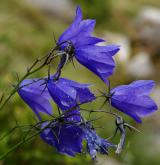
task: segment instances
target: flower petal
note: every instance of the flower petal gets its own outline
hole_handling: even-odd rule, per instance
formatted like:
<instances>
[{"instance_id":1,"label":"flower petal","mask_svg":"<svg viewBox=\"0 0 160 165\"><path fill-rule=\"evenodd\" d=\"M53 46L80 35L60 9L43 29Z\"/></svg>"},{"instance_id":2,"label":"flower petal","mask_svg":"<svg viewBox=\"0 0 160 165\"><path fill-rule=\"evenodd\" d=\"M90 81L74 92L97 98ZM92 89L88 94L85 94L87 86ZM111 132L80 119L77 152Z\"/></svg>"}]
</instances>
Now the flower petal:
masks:
<instances>
[{"instance_id":1,"label":"flower petal","mask_svg":"<svg viewBox=\"0 0 160 165\"><path fill-rule=\"evenodd\" d=\"M157 106L153 100L148 96L150 93L154 85L154 81L150 80L138 80L140 81L136 81L128 85L122 85L115 88L111 90L112 97L111 98L111 102L112 106L125 113L133 118L138 122L140 123L141 121L140 117L144 117L149 115L157 110Z\"/></svg>"},{"instance_id":2,"label":"flower petal","mask_svg":"<svg viewBox=\"0 0 160 165\"><path fill-rule=\"evenodd\" d=\"M117 93L121 94L124 93L129 90L131 90L128 92L133 93L137 95L146 95L150 94L152 89L155 85L155 82L152 80L138 80L133 82L129 85L121 85L111 90L113 91L110 92L114 93L115 90L117 95L119 94Z\"/></svg>"},{"instance_id":3,"label":"flower petal","mask_svg":"<svg viewBox=\"0 0 160 165\"><path fill-rule=\"evenodd\" d=\"M71 38L77 34L77 29L79 29L79 26L82 19L82 12L80 7L78 6L76 10L76 16L73 22L69 28L65 31L64 32L60 37L58 41L58 43L59 43L70 40Z\"/></svg>"},{"instance_id":4,"label":"flower petal","mask_svg":"<svg viewBox=\"0 0 160 165\"><path fill-rule=\"evenodd\" d=\"M75 156L76 153L81 153L82 151L82 147L83 133L81 129L75 125L73 125L61 124L61 125L57 123L52 129L48 128L45 129L41 134L41 138L48 144L52 146L56 147L56 148L60 153L69 155L70 156ZM43 124L43 129L47 124L46 122L44 126Z\"/></svg>"},{"instance_id":5,"label":"flower petal","mask_svg":"<svg viewBox=\"0 0 160 165\"><path fill-rule=\"evenodd\" d=\"M20 85L20 90L19 88L18 93L20 96L28 105L34 112L40 120L40 112L47 114L52 114L52 107L49 101L50 97L50 96L47 89L45 88L44 81L42 80L38 81L34 81L38 79L26 79L28 80L24 80Z\"/></svg>"},{"instance_id":6,"label":"flower petal","mask_svg":"<svg viewBox=\"0 0 160 165\"><path fill-rule=\"evenodd\" d=\"M115 45L110 45L108 46L90 46L82 47L76 50L76 59L83 65L93 72L98 76L105 82L108 83L108 82L107 78L113 73L115 66L114 60L113 60L112 56L116 54L119 50L119 47Z\"/></svg>"},{"instance_id":7,"label":"flower petal","mask_svg":"<svg viewBox=\"0 0 160 165\"><path fill-rule=\"evenodd\" d=\"M79 37L79 38L75 44L74 45L75 48L80 47L89 46L87 45L92 45L96 44L100 42L105 42L105 40L95 37L89 36L87 37Z\"/></svg>"},{"instance_id":8,"label":"flower petal","mask_svg":"<svg viewBox=\"0 0 160 165\"><path fill-rule=\"evenodd\" d=\"M116 147L114 146L116 145L112 144L106 140L98 136L94 129L90 128L89 124L84 124L82 125L81 126L81 127L84 133L84 137L87 143L87 149L90 155L93 160L96 158L97 152L98 152L102 154L108 154L108 148L111 147Z\"/></svg>"},{"instance_id":9,"label":"flower petal","mask_svg":"<svg viewBox=\"0 0 160 165\"><path fill-rule=\"evenodd\" d=\"M90 92L88 88L88 84L83 84L77 83L73 81L67 79L61 78L57 81L55 81L51 79L48 80L47 86L49 91L52 98L56 103L62 110L67 110L71 108L72 108L78 104L76 103L84 103L89 102L95 99L94 95Z\"/></svg>"}]
</instances>

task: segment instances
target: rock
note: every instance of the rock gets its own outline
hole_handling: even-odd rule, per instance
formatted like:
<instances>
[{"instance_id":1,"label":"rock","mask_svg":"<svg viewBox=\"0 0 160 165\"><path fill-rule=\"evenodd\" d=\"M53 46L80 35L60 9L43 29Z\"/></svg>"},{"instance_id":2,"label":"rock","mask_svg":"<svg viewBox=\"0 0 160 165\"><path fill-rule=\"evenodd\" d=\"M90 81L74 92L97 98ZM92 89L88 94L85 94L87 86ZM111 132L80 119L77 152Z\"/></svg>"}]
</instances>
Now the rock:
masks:
<instances>
[{"instance_id":1,"label":"rock","mask_svg":"<svg viewBox=\"0 0 160 165\"><path fill-rule=\"evenodd\" d=\"M154 71L154 67L150 59L150 54L146 52L140 52L134 56L133 57L129 62L128 60L127 69L126 67L127 73L128 75L138 78L146 78L153 75Z\"/></svg>"},{"instance_id":2,"label":"rock","mask_svg":"<svg viewBox=\"0 0 160 165\"><path fill-rule=\"evenodd\" d=\"M141 10L139 14L138 19L143 22L148 22L156 24L160 24L160 9L154 7L148 6L145 7Z\"/></svg>"},{"instance_id":3,"label":"rock","mask_svg":"<svg viewBox=\"0 0 160 165\"><path fill-rule=\"evenodd\" d=\"M159 53L160 51L160 9L153 7L148 6L143 8L142 9L139 14L135 21L135 26L138 32L139 38L142 42L143 44L149 51L154 53L155 54Z\"/></svg>"},{"instance_id":4,"label":"rock","mask_svg":"<svg viewBox=\"0 0 160 165\"><path fill-rule=\"evenodd\" d=\"M52 14L54 14L58 15L62 17L66 17L68 18L73 17L74 13L74 8L71 0L66 0L68 1L64 0L25 0L27 3L31 5L39 8L43 10Z\"/></svg>"},{"instance_id":5,"label":"rock","mask_svg":"<svg viewBox=\"0 0 160 165\"><path fill-rule=\"evenodd\" d=\"M97 157L97 161L96 165L122 165L122 164L114 159L107 157Z\"/></svg>"}]
</instances>

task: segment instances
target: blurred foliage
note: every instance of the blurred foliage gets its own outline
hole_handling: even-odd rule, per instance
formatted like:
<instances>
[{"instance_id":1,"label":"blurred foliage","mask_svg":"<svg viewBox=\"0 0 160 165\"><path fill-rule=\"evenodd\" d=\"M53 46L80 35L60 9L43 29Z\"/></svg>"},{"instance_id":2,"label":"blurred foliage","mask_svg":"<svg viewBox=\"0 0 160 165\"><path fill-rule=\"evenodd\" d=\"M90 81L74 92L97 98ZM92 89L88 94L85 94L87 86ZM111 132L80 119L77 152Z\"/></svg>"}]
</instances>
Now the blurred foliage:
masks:
<instances>
[{"instance_id":1,"label":"blurred foliage","mask_svg":"<svg viewBox=\"0 0 160 165\"><path fill-rule=\"evenodd\" d=\"M112 5L111 7L112 1L110 0L103 0L99 1L95 0L84 0L86 1L78 0L74 0L75 3L78 4L82 7L84 15L85 18L89 18L96 19L97 21L97 25L102 24L103 24L108 21L111 15L111 11Z\"/></svg>"},{"instance_id":2,"label":"blurred foliage","mask_svg":"<svg viewBox=\"0 0 160 165\"><path fill-rule=\"evenodd\" d=\"M27 67L32 63L34 59L45 54L54 46L53 33L58 37L68 25L64 21L59 19L55 16L50 16L38 9L27 5L23 1L17 0L1 0L0 5L0 73L1 77L0 82L0 93L7 93L12 89L11 84L16 83L15 73L18 72L19 76L23 75ZM106 0L74 0L74 2L81 5L85 16L84 17L96 19L99 25L98 29L100 36L107 30L118 31L130 35L122 24L119 23L113 13L118 13L119 9L128 18L132 18L138 9L145 4L153 4L158 6L158 1L154 0L142 0L133 2L125 0L120 0L121 4L116 1ZM159 165L160 161L159 157L160 151L157 138L159 129L154 126L154 120L145 120L144 125L139 129L143 130L143 134L141 135L134 132L128 134L126 147L123 152L119 157L113 153L109 156L123 164L128 165L151 165L149 164ZM77 157L73 158L59 154L51 147L46 144L37 136L33 141L27 143L13 152L4 160L0 162L3 165L33 165L37 164L41 165L45 164L78 165L82 164L86 165L93 164L89 157L90 156L78 155ZM28 124L35 123L33 112L23 103L17 95L16 95L0 114L0 137L1 137L15 126L17 120L19 124ZM95 84L94 91L97 92L97 89L106 90L105 85L94 75L82 66L76 63L76 70L74 70L72 64L70 64L64 69L63 76L81 82ZM23 129L17 129L15 132L0 142L0 155L6 151L13 145L17 143L22 138L24 131ZM99 128L97 130L104 138L110 136L115 128L113 118L105 117L104 118L95 122L95 125L105 127L105 129ZM112 79L112 84L113 86L119 83L125 83L127 79L121 66L118 66L118 72ZM99 104L102 100L101 99L91 104L83 106L89 108L98 108ZM140 127L133 122L133 120L125 116L124 116L126 120L136 127ZM45 76L46 70L35 74L34 76ZM92 118L101 117L101 114L97 114ZM117 143L118 138L114 138L114 142ZM154 142L155 136L157 141ZM75 75L83 75L77 77Z\"/></svg>"}]
</instances>

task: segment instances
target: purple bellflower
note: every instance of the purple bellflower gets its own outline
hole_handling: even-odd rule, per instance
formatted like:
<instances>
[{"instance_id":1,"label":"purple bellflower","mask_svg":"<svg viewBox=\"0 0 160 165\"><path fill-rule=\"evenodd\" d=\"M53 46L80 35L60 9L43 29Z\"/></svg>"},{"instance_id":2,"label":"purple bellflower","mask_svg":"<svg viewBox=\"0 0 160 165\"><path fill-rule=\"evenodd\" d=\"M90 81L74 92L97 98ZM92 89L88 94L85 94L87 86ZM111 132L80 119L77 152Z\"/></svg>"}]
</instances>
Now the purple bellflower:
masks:
<instances>
[{"instance_id":1,"label":"purple bellflower","mask_svg":"<svg viewBox=\"0 0 160 165\"><path fill-rule=\"evenodd\" d=\"M89 102L95 99L95 96L90 92L91 91L87 88L91 85L87 84L81 84L68 79L62 78L57 79L59 80L54 80L54 75L53 78L48 79L47 86L49 92L52 98L58 106L59 107L60 107L62 111L69 110L75 107L75 110L71 110L71 112L69 113L73 114L73 112L75 116L74 116L69 119L73 118L74 121L76 117L76 121L80 121L80 117L78 107L77 105Z\"/></svg>"},{"instance_id":2,"label":"purple bellflower","mask_svg":"<svg viewBox=\"0 0 160 165\"><path fill-rule=\"evenodd\" d=\"M52 98L58 106L62 111L71 110L63 115L63 121L59 121L52 122L49 128L44 129L41 134L41 138L48 144L55 147L61 153L66 154L74 157L76 153L81 153L82 147L83 134L83 130L75 124L81 121L81 118L79 108L77 105L78 103L81 104L89 102L95 99L95 96L88 90L89 84L81 84L64 78L54 79L54 76L51 76L51 78L42 80L36 79L29 79L25 80L20 84L20 88L18 92L21 97L30 107L35 113L40 121L41 121L40 111L41 112L49 115L52 114L52 108L49 101ZM41 125L43 130L43 128L50 123L46 122Z\"/></svg>"},{"instance_id":3,"label":"purple bellflower","mask_svg":"<svg viewBox=\"0 0 160 165\"><path fill-rule=\"evenodd\" d=\"M93 160L96 158L97 152L101 153L102 154L108 154L108 148L111 147L116 147L116 145L110 143L105 139L102 138L98 136L94 129L89 126L91 125L87 123L85 124L80 122L67 124L62 124L58 122L54 122L50 124L49 128L45 128L41 134L41 138L48 144L56 148L58 152L63 153L61 154L66 154L70 156L75 156L77 153L81 153L82 151L82 144L83 140L86 140L87 144L87 151L90 155ZM50 123L48 122L44 123L43 124L42 129Z\"/></svg>"},{"instance_id":4,"label":"purple bellflower","mask_svg":"<svg viewBox=\"0 0 160 165\"><path fill-rule=\"evenodd\" d=\"M153 101L149 95L151 92L151 91L155 84L153 80L137 80L139 81L135 81L128 85L121 85L112 89L110 92L111 94L111 105L121 111L130 116L139 123L141 123L141 117L144 117L149 115L157 110L157 106L154 101Z\"/></svg>"},{"instance_id":5,"label":"purple bellflower","mask_svg":"<svg viewBox=\"0 0 160 165\"><path fill-rule=\"evenodd\" d=\"M61 110L68 110L74 107L75 107L75 110L72 110L71 114L72 113L79 115L74 117L80 118L79 113L78 107L75 105L80 104L81 104L89 102L95 99L95 97L90 91L88 88L91 85L87 84L81 84L64 78L60 78L57 80L54 79L54 76L50 76L53 77L46 80L46 78L45 78L41 80L37 79L29 79L25 80L20 84L20 88L18 92L22 99L28 104L38 117L39 119L40 117L39 113L41 112L47 114L52 114L52 107L50 104L49 100L52 98Z\"/></svg>"},{"instance_id":6,"label":"purple bellflower","mask_svg":"<svg viewBox=\"0 0 160 165\"><path fill-rule=\"evenodd\" d=\"M60 45L61 49L66 52L67 59L73 59L74 55L79 62L90 70L103 80L104 82L108 83L107 77L108 78L113 72L115 67L115 63L113 59L113 57L119 50L119 46L115 45L99 46L95 44L105 41L101 39L93 36L92 37L92 33L94 29L96 21L91 19L82 20L82 12L80 8L81 7L77 7L76 13L76 17L71 25L60 37L57 44Z\"/></svg>"},{"instance_id":7,"label":"purple bellflower","mask_svg":"<svg viewBox=\"0 0 160 165\"><path fill-rule=\"evenodd\" d=\"M87 124L82 124L81 127L84 133L84 139L86 140L87 144L87 150L90 155L93 161L96 157L98 151L101 154L108 154L108 148L111 147L115 147L117 146L109 142L105 139L102 138L98 136L96 132L91 126L89 123L85 123Z\"/></svg>"},{"instance_id":8,"label":"purple bellflower","mask_svg":"<svg viewBox=\"0 0 160 165\"><path fill-rule=\"evenodd\" d=\"M38 118L40 122L36 124L40 129L40 135L44 142L57 149L57 151L65 155L74 156L78 153L82 153L83 141L86 141L87 152L88 152L93 160L96 158L97 153L104 154L108 154L110 148L116 148L116 153L119 154L124 147L126 136L126 128L137 130L135 128L124 122L123 118L115 113L109 112L116 117L116 129L115 134L120 130L121 137L117 146L102 138L97 134L90 121L85 121L80 111L80 105L86 103L90 102L96 99L93 93L89 90L90 84L82 84L65 78L61 78L61 73L62 69L67 62L71 61L75 58L77 61L95 74L104 82L109 85L108 77L113 74L115 67L114 55L120 50L119 46L112 44L105 46L101 46L98 44L105 41L92 35L96 22L97 21L90 19L82 20L82 12L80 7L77 7L75 19L68 29L66 29L58 39L56 47L46 56L44 56L44 63L39 67L33 71L29 72L26 76L39 70L47 65L50 66L51 62L58 56L60 57L60 61L54 75L50 76L48 71L48 77L44 77L43 79L26 79L21 82L17 91L20 96L27 105L31 108ZM141 118L149 115L157 110L157 106L150 96L151 91L155 84L153 80L138 80L140 81L135 81L128 85L121 85L110 90L109 94L103 94L102 96L106 97L105 104L107 101L118 110L132 117L136 122L141 123ZM57 105L59 112L59 116L56 117L52 115L52 108L51 101L54 101ZM45 114L53 118L52 119L43 121L41 115L41 113ZM30 69L31 70L38 63L34 63ZM88 110L89 114L95 110L90 111Z\"/></svg>"},{"instance_id":9,"label":"purple bellflower","mask_svg":"<svg viewBox=\"0 0 160 165\"><path fill-rule=\"evenodd\" d=\"M47 89L46 87L45 89L45 82L44 80L34 79L25 79L20 85L20 90L19 88L18 93L23 100L24 100L34 112L40 120L40 113L51 114L52 114L52 107L49 101L51 98L49 93Z\"/></svg>"},{"instance_id":10,"label":"purple bellflower","mask_svg":"<svg viewBox=\"0 0 160 165\"><path fill-rule=\"evenodd\" d=\"M41 134L41 138L48 144L56 148L58 152L71 156L75 156L77 153L81 153L82 151L82 147L83 133L81 129L77 125L73 124L61 124L58 122L54 122L56 123L52 123L50 127L45 129L44 130ZM47 122L43 124L43 128L49 123Z\"/></svg>"}]
</instances>

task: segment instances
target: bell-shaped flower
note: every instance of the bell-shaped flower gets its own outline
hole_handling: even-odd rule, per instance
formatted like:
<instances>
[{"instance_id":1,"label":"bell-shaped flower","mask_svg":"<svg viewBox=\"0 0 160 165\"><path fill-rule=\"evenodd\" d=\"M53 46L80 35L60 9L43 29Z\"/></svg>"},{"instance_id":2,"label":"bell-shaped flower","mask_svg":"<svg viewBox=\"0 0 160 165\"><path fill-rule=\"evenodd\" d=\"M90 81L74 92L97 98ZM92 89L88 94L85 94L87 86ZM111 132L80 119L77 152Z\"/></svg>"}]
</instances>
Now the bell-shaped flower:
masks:
<instances>
[{"instance_id":1,"label":"bell-shaped flower","mask_svg":"<svg viewBox=\"0 0 160 165\"><path fill-rule=\"evenodd\" d=\"M119 46L115 45L99 46L94 44L96 44L100 42L104 42L104 40L92 36L92 33L94 29L96 21L91 19L82 20L82 12L80 8L81 7L77 7L76 16L72 24L71 25L60 37L57 44L59 44L62 50L66 51L66 53L69 57L68 56L69 59L75 57L79 62L80 63L86 67L98 76L105 82L108 83L107 79L113 72L115 67L115 63L113 59L113 57L119 50Z\"/></svg>"},{"instance_id":2,"label":"bell-shaped flower","mask_svg":"<svg viewBox=\"0 0 160 165\"><path fill-rule=\"evenodd\" d=\"M93 160L96 158L97 152L99 152L101 154L108 154L108 151L109 147L114 147L115 149L116 145L113 144L107 141L107 140L100 137L93 128L91 128L90 124L86 123L87 124L82 124L81 127L83 131L84 135L84 139L86 140L87 144L87 150Z\"/></svg>"},{"instance_id":3,"label":"bell-shaped flower","mask_svg":"<svg viewBox=\"0 0 160 165\"><path fill-rule=\"evenodd\" d=\"M52 98L56 104L60 107L62 111L71 109L69 110L73 111L69 113L77 113L77 114L80 121L79 111L77 107L78 107L78 104L81 104L89 102L95 99L95 97L93 93L91 93L88 87L91 85L87 84L81 84L71 80L64 78L59 78L58 80L54 79L54 75L52 78L48 79L47 86L49 92ZM74 109L75 107L75 111Z\"/></svg>"},{"instance_id":4,"label":"bell-shaped flower","mask_svg":"<svg viewBox=\"0 0 160 165\"><path fill-rule=\"evenodd\" d=\"M75 50L76 56L75 56L78 61L83 65L93 72L98 76L105 82L108 83L107 77L108 78L113 72L115 67L115 63L113 57L119 49L117 46L113 45L105 46L101 46L93 45L91 46L87 46L79 48Z\"/></svg>"},{"instance_id":5,"label":"bell-shaped flower","mask_svg":"<svg viewBox=\"0 0 160 165\"><path fill-rule=\"evenodd\" d=\"M81 129L77 125L73 124L65 124L57 122L52 123L49 127L50 128L45 128L49 123L47 122L43 123L43 124L42 130L44 128L46 129L44 129L41 134L41 138L48 144L56 148L58 152L71 156L75 156L77 153L81 153L82 151L82 147L83 133Z\"/></svg>"},{"instance_id":6,"label":"bell-shaped flower","mask_svg":"<svg viewBox=\"0 0 160 165\"><path fill-rule=\"evenodd\" d=\"M117 109L132 117L134 119L139 123L141 123L141 117L143 117L147 116L151 114L157 110L157 106L155 102L153 101L149 95L151 92L151 91L155 84L153 80L137 80L139 81L135 81L128 85L121 85L112 89L110 92L111 94L111 105Z\"/></svg>"},{"instance_id":7,"label":"bell-shaped flower","mask_svg":"<svg viewBox=\"0 0 160 165\"><path fill-rule=\"evenodd\" d=\"M51 114L52 114L52 107L49 101L50 101L51 98L47 88L44 80L34 79L26 79L20 84L19 88L18 93L20 96L29 106L34 112L40 120L40 113Z\"/></svg>"},{"instance_id":8,"label":"bell-shaped flower","mask_svg":"<svg viewBox=\"0 0 160 165\"><path fill-rule=\"evenodd\" d=\"M87 143L87 150L93 160L96 158L97 152L101 154L108 154L108 150L110 146L116 148L116 145L113 144L102 138L97 135L96 131L92 128L90 126L87 122L86 124L80 122L74 123L70 123L66 124L61 121L61 123L57 121L51 123L47 122L43 123L42 128L43 129L44 129L41 134L41 138L48 144L56 148L58 152L72 156L74 156L78 153L82 153L82 143L84 139Z\"/></svg>"}]
</instances>

